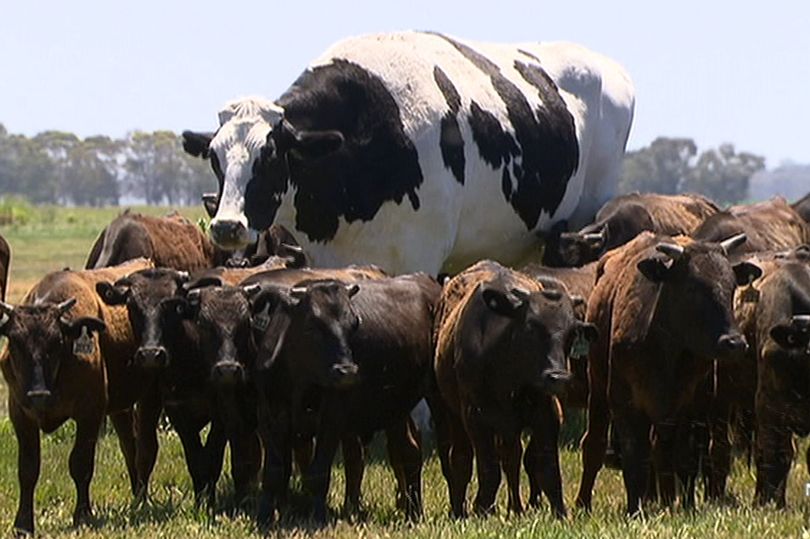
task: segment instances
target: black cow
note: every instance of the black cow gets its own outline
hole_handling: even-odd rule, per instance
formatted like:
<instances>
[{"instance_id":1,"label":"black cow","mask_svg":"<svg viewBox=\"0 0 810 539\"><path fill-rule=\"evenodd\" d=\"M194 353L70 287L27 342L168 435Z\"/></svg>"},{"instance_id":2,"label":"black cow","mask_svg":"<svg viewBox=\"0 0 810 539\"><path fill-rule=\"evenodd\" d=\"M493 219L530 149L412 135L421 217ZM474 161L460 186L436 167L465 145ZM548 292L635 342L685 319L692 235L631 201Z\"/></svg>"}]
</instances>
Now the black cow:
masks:
<instances>
[{"instance_id":1,"label":"black cow","mask_svg":"<svg viewBox=\"0 0 810 539\"><path fill-rule=\"evenodd\" d=\"M265 465L259 521L266 523L271 520L285 492L290 470L289 453L295 437L315 436L317 441L314 459L304 475L305 488L314 496L313 509L316 520L325 520L330 471L338 442L348 439L367 439L378 430L386 430L390 456L398 481L404 488L405 513L412 519L421 514L421 452L418 442L409 435L409 412L425 394L431 354L431 331L434 306L441 287L427 275L418 274L393 278L359 281L349 284L333 280L304 282L292 288L265 285L254 301L254 325L260 338L257 365L262 403L262 425L265 436Z\"/></svg>"},{"instance_id":2,"label":"black cow","mask_svg":"<svg viewBox=\"0 0 810 539\"><path fill-rule=\"evenodd\" d=\"M576 232L562 232L559 228L546 235L547 241L544 250L544 264L551 266L580 266L597 260L604 253L630 241L643 231L649 231L669 235L689 234L707 218L720 210L710 199L694 194L666 195L650 193L632 193L617 197L605 204L596 215L595 222Z\"/></svg>"}]
</instances>

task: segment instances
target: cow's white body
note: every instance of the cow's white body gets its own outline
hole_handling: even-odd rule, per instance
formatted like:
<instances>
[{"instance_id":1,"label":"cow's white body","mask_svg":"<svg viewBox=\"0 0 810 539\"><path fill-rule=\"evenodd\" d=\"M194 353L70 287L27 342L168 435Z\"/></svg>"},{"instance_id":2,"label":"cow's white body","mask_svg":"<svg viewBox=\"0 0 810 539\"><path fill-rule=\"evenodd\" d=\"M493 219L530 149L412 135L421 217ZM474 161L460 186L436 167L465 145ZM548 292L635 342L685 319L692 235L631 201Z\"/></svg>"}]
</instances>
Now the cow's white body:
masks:
<instances>
[{"instance_id":1,"label":"cow's white body","mask_svg":"<svg viewBox=\"0 0 810 539\"><path fill-rule=\"evenodd\" d=\"M610 60L577 45L565 43L500 44L463 42L497 64L503 74L526 95L533 109L542 105L537 91L513 67L515 60L533 62L527 53L540 59L540 65L558 85L559 92L574 120L579 148L579 163L554 214L543 213L531 231L502 195L501 173L481 158L466 114L457 115L464 146L465 181L462 186L444 164L440 148L440 120L449 107L434 78L434 66L439 66L453 83L461 98L461 111L468 111L472 101L496 116L506 131L512 131L505 105L487 76L439 35L411 32L354 37L337 43L311 64L310 68L331 63L336 58L349 60L381 78L399 107L405 132L417 149L423 181L417 192L420 203L417 210L406 200L385 202L371 221L346 222L342 217L336 235L326 242L313 241L296 229L295 186L284 193L275 221L291 230L316 266L341 266L354 263L374 263L393 273L456 271L481 258L491 258L511 265L537 249L537 234L559 220L571 220L574 227L585 223L616 190L620 165L632 118L634 102L633 84L622 68ZM273 119L284 112L270 101L254 100L248 107L244 101L228 104L221 118L226 119L210 146L228 165L218 218L244 219L238 199L243 195L251 160L258 155L257 143L270 131ZM233 144L250 132L248 145Z\"/></svg>"}]
</instances>

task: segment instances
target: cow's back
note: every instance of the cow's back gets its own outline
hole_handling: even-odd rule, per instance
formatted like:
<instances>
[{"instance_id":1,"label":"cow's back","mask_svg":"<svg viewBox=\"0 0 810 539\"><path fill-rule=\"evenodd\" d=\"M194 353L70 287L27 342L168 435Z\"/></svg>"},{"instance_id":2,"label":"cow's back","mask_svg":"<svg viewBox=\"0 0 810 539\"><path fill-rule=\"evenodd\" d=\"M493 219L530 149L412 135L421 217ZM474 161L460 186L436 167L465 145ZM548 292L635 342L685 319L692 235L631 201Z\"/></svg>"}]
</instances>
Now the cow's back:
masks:
<instances>
[{"instance_id":1,"label":"cow's back","mask_svg":"<svg viewBox=\"0 0 810 539\"><path fill-rule=\"evenodd\" d=\"M795 212L800 215L806 222L810 223L810 193L805 196L791 205Z\"/></svg>"},{"instance_id":2,"label":"cow's back","mask_svg":"<svg viewBox=\"0 0 810 539\"><path fill-rule=\"evenodd\" d=\"M694 231L693 236L698 240L719 242L739 233L746 233L747 241L739 248L739 252L749 252L790 249L810 241L810 226L781 196L756 204L735 206L709 217Z\"/></svg>"},{"instance_id":3,"label":"cow's back","mask_svg":"<svg viewBox=\"0 0 810 539\"><path fill-rule=\"evenodd\" d=\"M155 217L126 212L113 220L93 246L87 265L96 268L118 265L128 260L141 257L152 259L157 267L168 267L185 271L194 271L214 265L215 250L210 241L198 226L178 214L173 214L166 217Z\"/></svg>"}]
</instances>

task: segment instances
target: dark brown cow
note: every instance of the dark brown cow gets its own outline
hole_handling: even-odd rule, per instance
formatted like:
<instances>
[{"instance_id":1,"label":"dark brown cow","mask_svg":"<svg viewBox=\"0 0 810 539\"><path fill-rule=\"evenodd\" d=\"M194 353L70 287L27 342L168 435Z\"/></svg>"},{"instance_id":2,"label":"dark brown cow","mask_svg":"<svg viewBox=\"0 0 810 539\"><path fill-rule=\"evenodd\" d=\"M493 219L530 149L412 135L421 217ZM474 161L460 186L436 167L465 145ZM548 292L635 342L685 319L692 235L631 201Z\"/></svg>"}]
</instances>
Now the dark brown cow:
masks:
<instances>
[{"instance_id":1,"label":"dark brown cow","mask_svg":"<svg viewBox=\"0 0 810 539\"><path fill-rule=\"evenodd\" d=\"M706 219L691 235L697 240L717 242L737 234L746 233L747 240L737 253L788 250L810 242L810 226L781 196L756 204L734 206L725 211L716 214Z\"/></svg>"},{"instance_id":2,"label":"dark brown cow","mask_svg":"<svg viewBox=\"0 0 810 539\"><path fill-rule=\"evenodd\" d=\"M802 257L794 257L784 260L775 270L764 276L759 284L759 297L755 307L754 320L755 349L758 368L755 403L756 419L756 443L755 458L757 470L756 502L760 504L775 502L780 508L786 505L785 489L795 450L791 435L805 436L810 435L810 409L807 404L810 399L810 259L806 255Z\"/></svg>"},{"instance_id":3,"label":"dark brown cow","mask_svg":"<svg viewBox=\"0 0 810 539\"><path fill-rule=\"evenodd\" d=\"M0 235L0 301L5 301L7 289L8 277L10 266L10 260L11 252L10 247L5 239Z\"/></svg>"},{"instance_id":4,"label":"dark brown cow","mask_svg":"<svg viewBox=\"0 0 810 539\"><path fill-rule=\"evenodd\" d=\"M689 234L699 226L705 219L718 212L719 208L711 200L696 194L665 195L650 193L633 193L617 197L606 203L596 215L595 222L576 232L565 232L550 237L544 251L544 264L551 266L579 266L597 260L603 253L627 243L644 230L667 235Z\"/></svg>"},{"instance_id":5,"label":"dark brown cow","mask_svg":"<svg viewBox=\"0 0 810 539\"><path fill-rule=\"evenodd\" d=\"M0 360L0 366L9 388L9 413L18 441L20 497L14 528L31 534L34 529L33 495L40 468L40 430L50 434L70 418L76 422L76 437L70 460L70 473L77 488L77 501L73 516L74 525L84 523L91 517L89 487L93 474L96 442L104 415L110 414L124 454L133 492L137 496L145 495L149 477L155 462L157 444L155 429L160 411L159 398L151 377L131 364L134 341L125 310L107 306L98 299L94 287L97 282L117 278L136 270L151 266L151 262L139 259L120 266L98 270L62 271L49 274L30 290L19 307L1 304L0 332L7 337L9 343ZM131 408L136 401L139 405L137 442L134 436ZM101 332L96 339L93 332Z\"/></svg>"},{"instance_id":6,"label":"dark brown cow","mask_svg":"<svg viewBox=\"0 0 810 539\"><path fill-rule=\"evenodd\" d=\"M760 269L746 261L732 266L727 253L746 239L744 235L733 237L719 244L694 241L684 237L672 238L645 232L626 245L607 254L600 262L596 287L589 301L587 320L595 324L604 338L591 349L589 357L589 402L588 427L583 442L583 473L576 504L590 509L595 478L604 461L609 421L611 416L619 436L628 513L636 513L648 486L649 471L653 466L662 500L669 504L675 500L675 464L673 454L678 430L698 386L711 369L714 360L745 350L746 341L737 328L732 309L734 287L760 275Z\"/></svg>"},{"instance_id":7,"label":"dark brown cow","mask_svg":"<svg viewBox=\"0 0 810 539\"><path fill-rule=\"evenodd\" d=\"M306 281L292 288L263 283L261 292L254 300L254 321L259 339L257 365L262 396L262 422L266 454L260 522L270 522L284 497L289 479L292 436L303 437L316 436L316 449L313 461L304 474L305 487L313 496L313 513L317 520L325 520L330 471L338 443L356 440L367 440L378 430L386 430L390 459L394 469L407 516L414 519L421 514L421 448L409 431L409 413L426 392L430 369L433 310L441 287L427 275L417 274L392 278L366 279L349 283L333 280ZM355 468L363 463L356 457L347 462L347 504L358 504L362 469L348 469L351 463Z\"/></svg>"},{"instance_id":8,"label":"dark brown cow","mask_svg":"<svg viewBox=\"0 0 810 539\"><path fill-rule=\"evenodd\" d=\"M803 218L806 222L810 223L810 193L804 196L804 197L792 204L792 209Z\"/></svg>"},{"instance_id":9,"label":"dark brown cow","mask_svg":"<svg viewBox=\"0 0 810 539\"><path fill-rule=\"evenodd\" d=\"M577 319L585 320L587 301L595 286L597 263L593 262L580 267L549 267L534 263L523 267L521 271L537 280L546 288L559 288L571 297ZM570 407L583 409L587 407L588 382L587 377L587 355L581 355L571 354L569 358L569 369L573 376L566 389L563 399L566 408Z\"/></svg>"},{"instance_id":10,"label":"dark brown cow","mask_svg":"<svg viewBox=\"0 0 810 539\"><path fill-rule=\"evenodd\" d=\"M558 289L546 289L532 278L489 261L481 261L445 283L434 327L436 346L434 365L437 386L444 406L434 414L444 475L447 480L452 511L458 518L466 515L466 489L471 477L473 452L476 460L479 489L474 504L476 513L492 512L500 480L499 459L506 475L509 491L509 510L522 512L518 480L522 448L519 435L527 426L534 433L525 464L534 484L539 485L548 498L556 515L562 518L565 514L557 446L560 421L555 395L563 390L571 375L566 367L566 356L576 340L594 341L596 329L576 319L571 299ZM539 492L533 492L531 502L539 504Z\"/></svg>"}]
</instances>

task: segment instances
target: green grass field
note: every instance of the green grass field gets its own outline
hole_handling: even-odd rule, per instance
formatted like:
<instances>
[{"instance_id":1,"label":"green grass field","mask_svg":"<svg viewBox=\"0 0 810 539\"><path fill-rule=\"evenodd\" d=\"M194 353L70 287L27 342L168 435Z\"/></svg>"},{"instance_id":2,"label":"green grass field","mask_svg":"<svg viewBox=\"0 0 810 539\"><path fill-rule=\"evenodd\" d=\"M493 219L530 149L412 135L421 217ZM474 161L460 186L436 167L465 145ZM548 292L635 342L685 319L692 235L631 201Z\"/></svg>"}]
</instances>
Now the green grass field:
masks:
<instances>
[{"instance_id":1,"label":"green grass field","mask_svg":"<svg viewBox=\"0 0 810 539\"><path fill-rule=\"evenodd\" d=\"M810 500L803 495L808 477L804 464L796 464L790 478L787 511L751 507L754 484L753 470L747 469L742 461L735 462L729 488L736 502L716 507L699 502L696 511L654 509L639 518L629 519L623 515L624 493L619 472L604 469L598 479L594 500L594 512L589 516L573 509L567 522L552 520L547 506L537 511L529 510L521 516L507 515L504 488L500 494L500 514L486 519L473 518L463 521L449 520L446 486L434 454L426 459L424 478L425 520L417 525L407 525L394 508L394 478L382 460L372 458L362 486L368 515L355 524L341 520L325 529L281 525L277 535L288 537L504 537L517 538L548 537L650 538L667 537L810 537ZM76 530L69 527L76 493L68 474L67 458L72 442L73 425L68 423L53 435L43 437L43 464L36 496L36 531L43 536L120 537L193 537L254 536L258 533L249 515L219 511L213 519L195 510L189 480L178 439L172 431L161 432L159 459L152 480L150 501L141 507L132 507L123 461L114 435L104 435L100 441L92 489L97 525ZM37 219L22 226L0 226L0 232L13 248L8 302L16 302L46 272L66 267L81 268L97 233L118 213L119 209L68 209L38 208ZM0 390L0 533L10 529L17 502L16 443L6 412L4 386ZM573 502L580 474L580 453L568 447L562 451L563 476L567 503ZM330 506L338 509L342 498L342 468L334 467ZM230 486L227 468L219 487L222 506L228 506ZM195 208L182 213L196 220L203 212ZM165 208L138 209L155 215L167 212ZM803 455L807 443L801 443L798 454ZM524 484L524 501L529 487Z\"/></svg>"}]
</instances>

